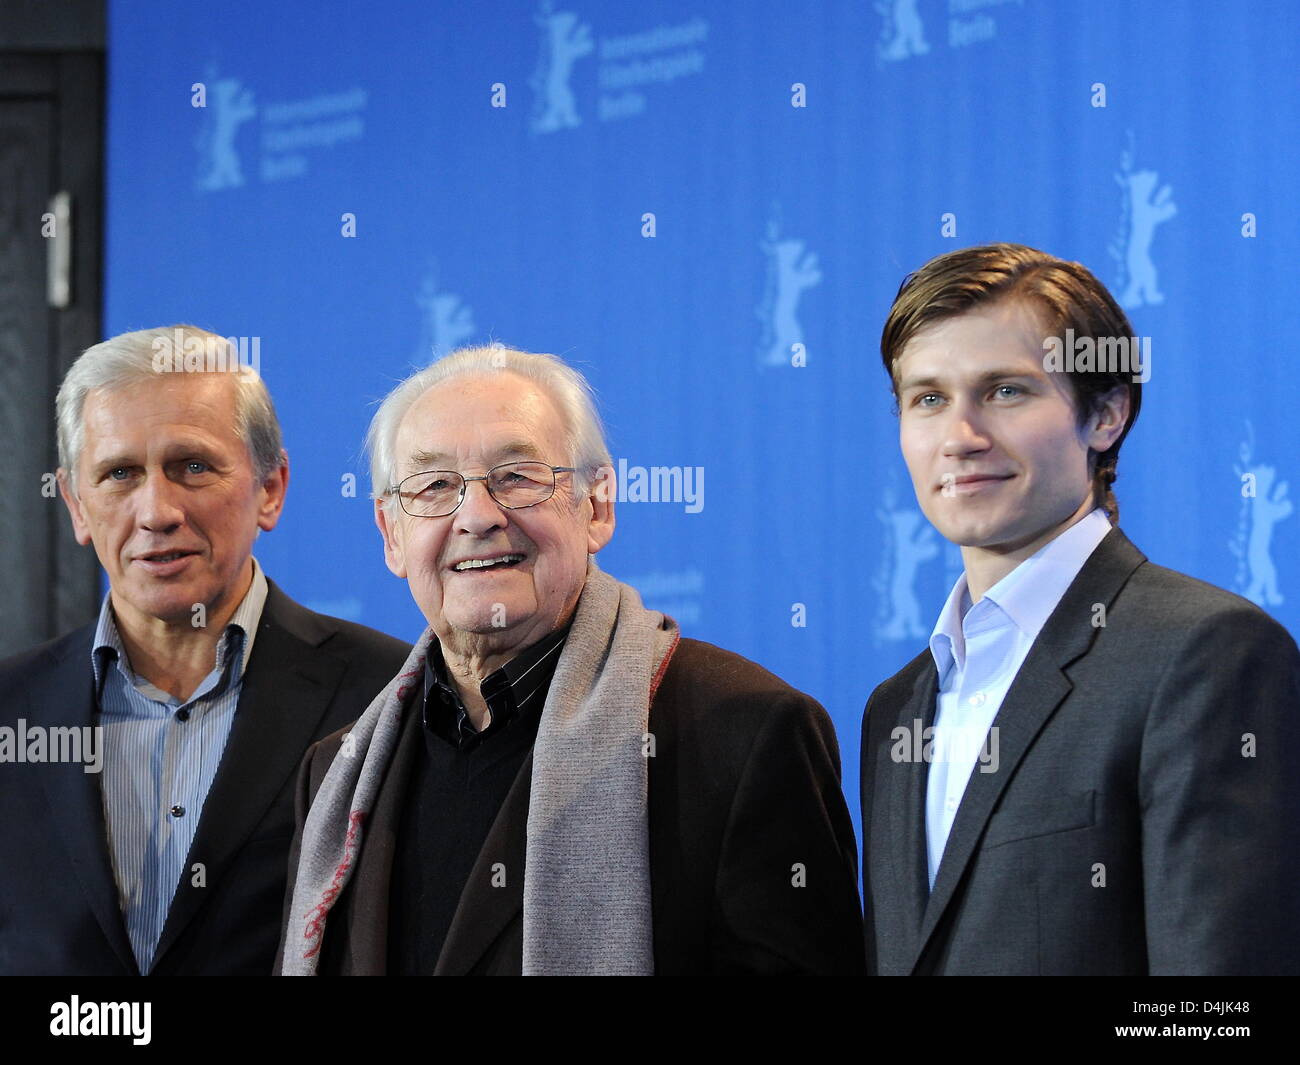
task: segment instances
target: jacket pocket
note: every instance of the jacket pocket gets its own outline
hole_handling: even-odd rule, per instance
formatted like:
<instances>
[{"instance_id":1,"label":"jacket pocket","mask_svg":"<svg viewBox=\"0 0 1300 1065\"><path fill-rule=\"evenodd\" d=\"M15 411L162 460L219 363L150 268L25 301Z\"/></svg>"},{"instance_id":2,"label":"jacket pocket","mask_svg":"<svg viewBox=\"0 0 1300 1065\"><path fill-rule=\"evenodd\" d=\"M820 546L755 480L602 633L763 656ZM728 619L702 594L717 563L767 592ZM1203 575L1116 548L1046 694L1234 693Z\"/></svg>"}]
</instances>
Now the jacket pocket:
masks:
<instances>
[{"instance_id":1,"label":"jacket pocket","mask_svg":"<svg viewBox=\"0 0 1300 1065\"><path fill-rule=\"evenodd\" d=\"M1055 795L1029 806L1018 803L1010 809L1000 808L991 819L984 836L983 849L987 850L1008 843L1091 827L1095 824L1096 791L1083 793Z\"/></svg>"}]
</instances>

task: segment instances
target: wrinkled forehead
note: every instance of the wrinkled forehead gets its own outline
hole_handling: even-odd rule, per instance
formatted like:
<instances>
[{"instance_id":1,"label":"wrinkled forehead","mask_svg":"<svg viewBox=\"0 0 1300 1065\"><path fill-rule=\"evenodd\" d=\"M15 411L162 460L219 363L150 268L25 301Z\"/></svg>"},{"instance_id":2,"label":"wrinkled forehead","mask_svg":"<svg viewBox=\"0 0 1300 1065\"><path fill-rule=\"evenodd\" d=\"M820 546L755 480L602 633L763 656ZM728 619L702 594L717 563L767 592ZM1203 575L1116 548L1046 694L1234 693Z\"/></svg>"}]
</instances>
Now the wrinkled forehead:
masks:
<instances>
[{"instance_id":1,"label":"wrinkled forehead","mask_svg":"<svg viewBox=\"0 0 1300 1065\"><path fill-rule=\"evenodd\" d=\"M411 471L435 468L461 470L471 465L487 467L512 460L536 460L559 465L568 460L564 450L564 428L557 408L546 392L531 382L513 375L502 374L483 378L453 379L436 385L418 399L403 418L397 436L395 457L400 469Z\"/></svg>"},{"instance_id":2,"label":"wrinkled forehead","mask_svg":"<svg viewBox=\"0 0 1300 1065\"><path fill-rule=\"evenodd\" d=\"M161 373L126 385L96 388L87 393L81 413L87 448L107 440L122 438L143 438L155 444L170 436L196 434L241 445L237 424L237 382L233 375L221 373Z\"/></svg>"}]
</instances>

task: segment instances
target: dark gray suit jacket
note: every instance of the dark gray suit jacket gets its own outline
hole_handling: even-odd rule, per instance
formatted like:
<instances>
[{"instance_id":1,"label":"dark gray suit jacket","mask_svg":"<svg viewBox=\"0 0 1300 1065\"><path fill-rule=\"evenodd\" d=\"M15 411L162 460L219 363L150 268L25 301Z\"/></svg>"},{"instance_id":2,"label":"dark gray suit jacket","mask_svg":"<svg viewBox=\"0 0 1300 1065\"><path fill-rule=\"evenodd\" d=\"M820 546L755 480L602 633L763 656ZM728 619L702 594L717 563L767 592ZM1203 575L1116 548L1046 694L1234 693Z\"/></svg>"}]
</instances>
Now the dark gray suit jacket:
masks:
<instances>
[{"instance_id":1,"label":"dark gray suit jacket","mask_svg":"<svg viewBox=\"0 0 1300 1065\"><path fill-rule=\"evenodd\" d=\"M1237 974L1300 972L1300 653L1288 632L1251 602L1152 563L1116 528L1090 556L1034 643L998 712L999 768L993 773L972 772L930 894L927 883L925 832L926 762L898 761L893 729L934 722L938 674L928 649L874 691L865 711L861 758L866 934L869 967L880 974Z\"/></svg>"},{"instance_id":2,"label":"dark gray suit jacket","mask_svg":"<svg viewBox=\"0 0 1300 1065\"><path fill-rule=\"evenodd\" d=\"M357 716L404 662L410 647L377 631L306 610L268 580L268 592L234 722L184 867L204 864L207 884L198 888L188 874L182 876L162 931L151 973L165 975L270 974L274 963L287 856L292 834L295 771L307 746ZM0 975L137 975L139 970L128 940L108 848L99 776L85 773L81 764L24 764L0 763ZM0 725L89 726L95 723L96 707L91 660L94 624L0 663Z\"/></svg>"}]
</instances>

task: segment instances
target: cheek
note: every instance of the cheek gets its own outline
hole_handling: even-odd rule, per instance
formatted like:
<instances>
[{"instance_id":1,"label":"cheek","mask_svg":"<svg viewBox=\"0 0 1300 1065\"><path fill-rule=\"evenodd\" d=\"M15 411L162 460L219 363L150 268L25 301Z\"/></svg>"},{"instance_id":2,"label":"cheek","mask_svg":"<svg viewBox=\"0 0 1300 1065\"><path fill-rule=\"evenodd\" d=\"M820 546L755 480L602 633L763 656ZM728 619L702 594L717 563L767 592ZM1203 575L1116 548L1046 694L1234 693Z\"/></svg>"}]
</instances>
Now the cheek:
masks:
<instances>
[{"instance_id":1,"label":"cheek","mask_svg":"<svg viewBox=\"0 0 1300 1065\"><path fill-rule=\"evenodd\" d=\"M900 449L904 460L914 481L924 480L928 478L926 469L932 450L925 434L914 427L900 433Z\"/></svg>"},{"instance_id":2,"label":"cheek","mask_svg":"<svg viewBox=\"0 0 1300 1065\"><path fill-rule=\"evenodd\" d=\"M436 587L438 583L441 539L436 530L425 530L399 522L393 529L391 555L405 570L407 579L416 579L426 587Z\"/></svg>"},{"instance_id":3,"label":"cheek","mask_svg":"<svg viewBox=\"0 0 1300 1065\"><path fill-rule=\"evenodd\" d=\"M1074 432L1058 432L1044 433L1034 443L1035 451L1039 458L1038 467L1052 470L1063 488L1079 477L1086 476L1087 466L1087 446Z\"/></svg>"},{"instance_id":4,"label":"cheek","mask_svg":"<svg viewBox=\"0 0 1300 1065\"><path fill-rule=\"evenodd\" d=\"M123 546L130 536L134 526L126 507L112 508L93 505L88 506L83 502L82 507L83 520L95 544L110 547Z\"/></svg>"},{"instance_id":5,"label":"cheek","mask_svg":"<svg viewBox=\"0 0 1300 1065\"><path fill-rule=\"evenodd\" d=\"M532 538L539 552L539 561L536 571L539 592L550 592L567 587L575 581L575 575L585 573L587 563L586 538L585 527L572 517L567 517L564 521L548 531L549 535L543 536L541 529Z\"/></svg>"},{"instance_id":6,"label":"cheek","mask_svg":"<svg viewBox=\"0 0 1300 1065\"><path fill-rule=\"evenodd\" d=\"M440 553L441 541L435 536L415 536L407 535L399 541L398 554L410 570L420 573L427 583L437 583L440 571Z\"/></svg>"}]
</instances>

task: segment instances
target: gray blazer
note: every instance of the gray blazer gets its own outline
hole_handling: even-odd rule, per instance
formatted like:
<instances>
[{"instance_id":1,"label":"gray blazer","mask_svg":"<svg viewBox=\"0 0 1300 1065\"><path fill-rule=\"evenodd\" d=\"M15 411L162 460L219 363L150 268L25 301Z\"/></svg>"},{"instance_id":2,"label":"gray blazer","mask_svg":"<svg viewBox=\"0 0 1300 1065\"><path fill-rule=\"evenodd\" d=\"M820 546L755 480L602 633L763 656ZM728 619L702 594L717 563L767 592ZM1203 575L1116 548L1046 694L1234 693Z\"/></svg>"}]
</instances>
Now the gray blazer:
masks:
<instances>
[{"instance_id":1,"label":"gray blazer","mask_svg":"<svg viewBox=\"0 0 1300 1065\"><path fill-rule=\"evenodd\" d=\"M1286 630L1253 604L1221 589L1151 563L1117 528L1093 552L1038 636L998 712L999 762L996 773L972 772L931 891L927 884L925 829L926 762L894 761L891 731L919 719L929 727L935 716L937 672L928 649L873 692L865 711L861 757L866 943L870 970L883 974L1235 974L1300 972L1300 651Z\"/></svg>"}]
</instances>

